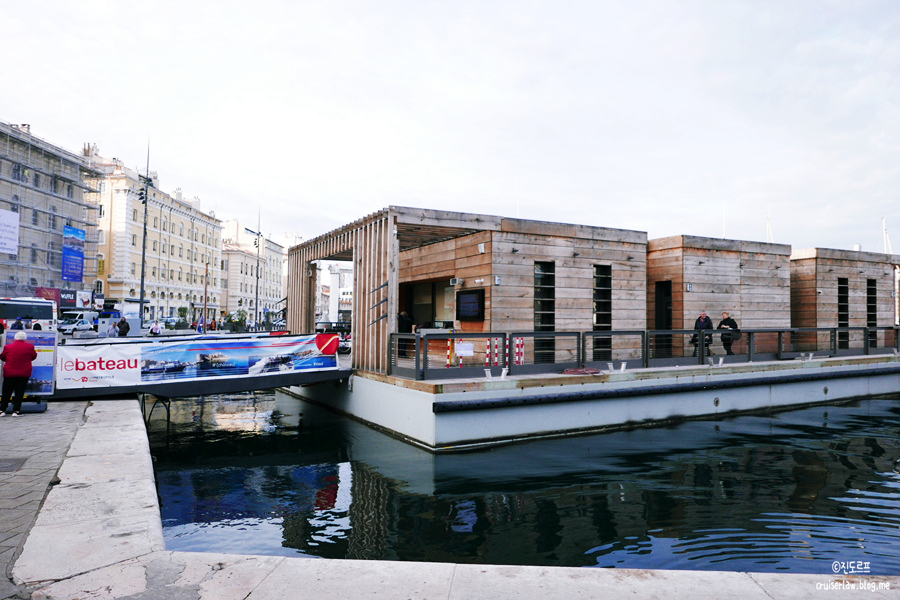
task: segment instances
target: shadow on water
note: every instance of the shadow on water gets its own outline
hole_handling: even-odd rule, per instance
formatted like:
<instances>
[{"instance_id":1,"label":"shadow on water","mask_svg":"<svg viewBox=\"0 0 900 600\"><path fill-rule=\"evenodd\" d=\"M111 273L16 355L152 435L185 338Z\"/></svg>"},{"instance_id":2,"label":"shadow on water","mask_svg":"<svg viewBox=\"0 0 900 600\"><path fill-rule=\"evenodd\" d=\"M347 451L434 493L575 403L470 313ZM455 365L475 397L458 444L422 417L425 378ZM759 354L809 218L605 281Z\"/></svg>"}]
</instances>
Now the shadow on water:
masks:
<instances>
[{"instance_id":1,"label":"shadow on water","mask_svg":"<svg viewBox=\"0 0 900 600\"><path fill-rule=\"evenodd\" d=\"M900 473L900 398L873 398L838 406L819 406L775 415L688 422L673 426L523 443L465 453L432 455L355 422L282 394L259 394L207 397L174 401L170 438L159 423L151 425L151 447L155 455L167 545L170 549L322 557L535 565L831 573L833 561L864 564L871 574L900 574Z\"/></svg>"}]
</instances>

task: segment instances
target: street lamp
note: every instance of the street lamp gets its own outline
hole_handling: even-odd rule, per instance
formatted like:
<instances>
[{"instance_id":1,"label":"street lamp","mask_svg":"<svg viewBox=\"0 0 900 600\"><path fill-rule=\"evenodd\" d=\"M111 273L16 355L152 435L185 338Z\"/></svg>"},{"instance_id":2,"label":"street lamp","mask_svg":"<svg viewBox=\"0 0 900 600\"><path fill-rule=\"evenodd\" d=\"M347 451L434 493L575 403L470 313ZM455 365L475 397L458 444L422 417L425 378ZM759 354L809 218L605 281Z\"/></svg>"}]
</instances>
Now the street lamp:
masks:
<instances>
[{"instance_id":1,"label":"street lamp","mask_svg":"<svg viewBox=\"0 0 900 600\"><path fill-rule=\"evenodd\" d=\"M144 208L143 221L142 248L141 269L140 287L139 314L140 319L139 326L142 331L144 324L144 312L143 312L145 297L145 281L147 234L150 178L148 173L146 177L140 177L143 181L143 185L139 192L139 198L142 203Z\"/></svg>"}]
</instances>

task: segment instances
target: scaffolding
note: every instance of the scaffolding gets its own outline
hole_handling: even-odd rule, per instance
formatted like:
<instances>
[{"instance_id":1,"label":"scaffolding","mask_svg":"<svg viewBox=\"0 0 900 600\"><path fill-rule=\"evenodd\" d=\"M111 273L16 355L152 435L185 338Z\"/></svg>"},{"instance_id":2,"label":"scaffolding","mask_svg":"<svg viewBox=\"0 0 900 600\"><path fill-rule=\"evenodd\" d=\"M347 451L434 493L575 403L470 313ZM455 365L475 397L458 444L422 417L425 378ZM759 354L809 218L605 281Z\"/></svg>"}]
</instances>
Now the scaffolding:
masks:
<instances>
[{"instance_id":1,"label":"scaffolding","mask_svg":"<svg viewBox=\"0 0 900 600\"><path fill-rule=\"evenodd\" d=\"M30 125L12 125L0 121L0 209L18 213L18 254L0 254L0 296L34 296L37 287L91 290L97 275L98 262L96 257L98 244L97 221L94 206L87 201L89 195L96 193L85 181L96 174L79 155L67 151L31 134ZM63 233L66 225L85 231L84 267L82 281L63 281L62 274Z\"/></svg>"}]
</instances>

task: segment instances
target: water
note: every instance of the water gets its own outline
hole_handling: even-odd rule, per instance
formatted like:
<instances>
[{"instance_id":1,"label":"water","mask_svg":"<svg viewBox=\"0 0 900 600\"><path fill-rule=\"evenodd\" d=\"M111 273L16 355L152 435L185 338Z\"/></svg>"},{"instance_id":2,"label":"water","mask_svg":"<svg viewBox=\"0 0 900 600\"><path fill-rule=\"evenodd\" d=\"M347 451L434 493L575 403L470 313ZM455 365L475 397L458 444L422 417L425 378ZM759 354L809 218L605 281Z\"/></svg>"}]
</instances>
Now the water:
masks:
<instances>
[{"instance_id":1,"label":"water","mask_svg":"<svg viewBox=\"0 0 900 600\"><path fill-rule=\"evenodd\" d=\"M865 400L841 406L822 406L772 415L684 423L676 426L526 443L467 453L435 456L326 411L282 395L260 394L201 398L174 402L172 432L166 437L164 422L155 421L151 429L167 548L171 550L442 562L810 573L830 573L852 567L874 575L900 575L900 397Z\"/></svg>"}]
</instances>

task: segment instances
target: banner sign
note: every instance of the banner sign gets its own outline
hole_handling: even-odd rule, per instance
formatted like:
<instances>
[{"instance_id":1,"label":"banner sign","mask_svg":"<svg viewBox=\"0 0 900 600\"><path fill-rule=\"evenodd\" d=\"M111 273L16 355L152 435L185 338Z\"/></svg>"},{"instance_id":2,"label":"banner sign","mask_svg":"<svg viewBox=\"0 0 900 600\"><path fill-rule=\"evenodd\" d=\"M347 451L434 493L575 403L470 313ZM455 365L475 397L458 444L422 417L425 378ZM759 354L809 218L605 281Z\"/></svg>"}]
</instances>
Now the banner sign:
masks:
<instances>
[{"instance_id":1,"label":"banner sign","mask_svg":"<svg viewBox=\"0 0 900 600\"><path fill-rule=\"evenodd\" d=\"M57 306L61 309L70 308L77 308L76 299L76 294L75 290L63 289L60 292L60 300Z\"/></svg>"},{"instance_id":2,"label":"banner sign","mask_svg":"<svg viewBox=\"0 0 900 600\"><path fill-rule=\"evenodd\" d=\"M35 297L42 298L55 301L58 308L60 305L60 291L58 288L42 287L35 287Z\"/></svg>"},{"instance_id":3,"label":"banner sign","mask_svg":"<svg viewBox=\"0 0 900 600\"><path fill-rule=\"evenodd\" d=\"M80 229L69 226L64 226L63 238L62 261L62 277L63 281L81 282L83 278L85 237L85 231Z\"/></svg>"},{"instance_id":4,"label":"banner sign","mask_svg":"<svg viewBox=\"0 0 900 600\"><path fill-rule=\"evenodd\" d=\"M305 336L272 336L238 339L224 337L201 337L185 340L132 344L64 345L59 350L57 386L60 390L104 386L110 387L136 385L144 382L178 380L200 380L211 377L231 377L236 378L308 370L338 369L336 354L337 346L335 333Z\"/></svg>"},{"instance_id":5,"label":"banner sign","mask_svg":"<svg viewBox=\"0 0 900 600\"><path fill-rule=\"evenodd\" d=\"M4 210L0 210L0 253L14 255L18 255L19 237L19 214L11 211Z\"/></svg>"},{"instance_id":6,"label":"banner sign","mask_svg":"<svg viewBox=\"0 0 900 600\"><path fill-rule=\"evenodd\" d=\"M56 362L57 332L25 330L27 337L26 341L34 345L38 357L32 363L32 374L26 389L26 396L52 395L54 390L54 369ZM3 336L3 344L11 343L17 331L7 331Z\"/></svg>"},{"instance_id":7,"label":"banner sign","mask_svg":"<svg viewBox=\"0 0 900 600\"><path fill-rule=\"evenodd\" d=\"M137 385L141 382L140 363L141 344L99 344L95 345L67 345L59 346L57 364L57 389L76 389L92 387L107 387Z\"/></svg>"}]
</instances>

